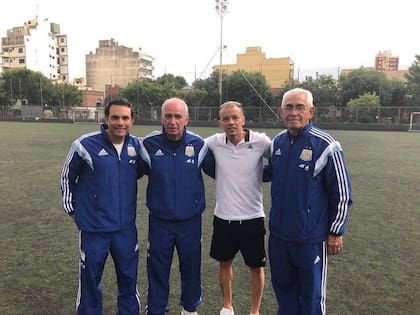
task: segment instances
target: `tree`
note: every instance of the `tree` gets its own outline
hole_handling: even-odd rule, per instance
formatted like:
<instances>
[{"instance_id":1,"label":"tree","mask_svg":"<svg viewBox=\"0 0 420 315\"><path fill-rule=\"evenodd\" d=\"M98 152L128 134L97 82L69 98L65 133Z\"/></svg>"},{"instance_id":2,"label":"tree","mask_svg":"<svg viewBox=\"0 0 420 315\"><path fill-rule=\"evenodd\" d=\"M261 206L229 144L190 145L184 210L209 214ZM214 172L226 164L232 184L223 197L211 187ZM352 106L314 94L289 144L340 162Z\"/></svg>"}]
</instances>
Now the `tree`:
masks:
<instances>
[{"instance_id":1,"label":"tree","mask_svg":"<svg viewBox=\"0 0 420 315\"><path fill-rule=\"evenodd\" d=\"M210 107L219 107L219 99L218 84L219 72L215 71L206 79L199 79L193 82L192 86L196 90L200 90L206 92L197 104L197 106Z\"/></svg>"},{"instance_id":2,"label":"tree","mask_svg":"<svg viewBox=\"0 0 420 315\"><path fill-rule=\"evenodd\" d=\"M391 97L390 106L399 107L403 106L407 106L408 104L406 94L407 96L407 90L406 85L403 81L395 80L391 80L390 79L389 84L391 91Z\"/></svg>"},{"instance_id":3,"label":"tree","mask_svg":"<svg viewBox=\"0 0 420 315\"><path fill-rule=\"evenodd\" d=\"M191 88L185 88L180 91L181 93L181 98L183 98L190 107L193 106L200 106L201 103L204 98L208 95L206 90L199 88L189 87Z\"/></svg>"},{"instance_id":4,"label":"tree","mask_svg":"<svg viewBox=\"0 0 420 315\"><path fill-rule=\"evenodd\" d=\"M165 100L171 97L182 97L186 93L182 90L187 85L186 81L183 77L179 76L176 77L171 74L166 74L154 80L148 79L137 80L130 82L126 87L120 90L119 95L128 99L134 104L138 115L143 118L150 119L156 119L156 115L152 111L153 107L160 107Z\"/></svg>"},{"instance_id":5,"label":"tree","mask_svg":"<svg viewBox=\"0 0 420 315\"><path fill-rule=\"evenodd\" d=\"M12 104L12 102L10 98L10 95L8 95L5 89L5 83L4 79L0 76L0 106L11 106Z\"/></svg>"},{"instance_id":6,"label":"tree","mask_svg":"<svg viewBox=\"0 0 420 315\"><path fill-rule=\"evenodd\" d=\"M65 107L78 106L82 103L83 99L81 91L79 91L77 87L67 83L59 83L61 84L56 84L52 86L52 93L51 98L48 103L51 105Z\"/></svg>"},{"instance_id":7,"label":"tree","mask_svg":"<svg viewBox=\"0 0 420 315\"><path fill-rule=\"evenodd\" d=\"M360 107L377 107L380 105L380 101L378 96L374 93L367 93L360 95L358 98L350 100L347 104L347 106L351 108Z\"/></svg>"},{"instance_id":8,"label":"tree","mask_svg":"<svg viewBox=\"0 0 420 315\"><path fill-rule=\"evenodd\" d=\"M32 104L43 105L49 101L50 91L52 87L52 84L49 79L44 76L40 73L25 69L20 69L16 70L11 70L3 72L2 75L5 84L4 88L8 97L12 100L27 100L28 104Z\"/></svg>"},{"instance_id":9,"label":"tree","mask_svg":"<svg viewBox=\"0 0 420 315\"><path fill-rule=\"evenodd\" d=\"M337 95L338 89L336 80L330 75L319 75L314 79L311 77L307 77L303 82L299 84L300 87L311 91L313 95L313 101L314 105L321 106L331 106L338 105L338 99Z\"/></svg>"},{"instance_id":10,"label":"tree","mask_svg":"<svg viewBox=\"0 0 420 315\"><path fill-rule=\"evenodd\" d=\"M360 68L340 77L339 82L341 89L341 99L343 104L347 104L352 99L356 99L361 95L367 93L376 93L379 97L381 106L391 106L392 93L390 84L384 73L379 71Z\"/></svg>"},{"instance_id":11,"label":"tree","mask_svg":"<svg viewBox=\"0 0 420 315\"><path fill-rule=\"evenodd\" d=\"M62 99L72 106L81 104L82 98L82 94L77 88L68 84L62 84L55 85L46 77L40 72L36 72L26 69L19 69L15 70L10 70L2 73L2 84L0 84L0 95L4 95L5 98L14 103L18 100L26 100L28 104L37 105L44 105L46 104L56 106L64 104Z\"/></svg>"},{"instance_id":12,"label":"tree","mask_svg":"<svg viewBox=\"0 0 420 315\"><path fill-rule=\"evenodd\" d=\"M123 89L121 89L119 95L128 99L135 104L138 114L146 118L152 117L150 109L155 106L159 106L168 98L177 96L184 99L189 106L214 107L219 108L218 77L218 72L214 72L206 79L199 79L193 82L192 86L188 86L185 79L179 76L176 77L171 74L166 74L154 80L144 79L131 82ZM273 116L269 108L273 102L271 90L264 76L259 73L249 73L237 71L231 74L223 76L223 101L234 100L242 103L246 111L246 107L260 107L259 112L246 116L251 120L256 114L260 120L264 112L268 112L271 118Z\"/></svg>"},{"instance_id":13,"label":"tree","mask_svg":"<svg viewBox=\"0 0 420 315\"><path fill-rule=\"evenodd\" d=\"M420 106L420 55L416 55L415 58L416 58L412 65L409 67L408 72L406 76L407 82L407 97L408 97L407 101L408 105L413 106Z\"/></svg>"},{"instance_id":14,"label":"tree","mask_svg":"<svg viewBox=\"0 0 420 315\"><path fill-rule=\"evenodd\" d=\"M355 99L350 100L346 105L351 109L350 116L351 121L354 117L357 122L365 123L369 123L376 122L378 117L377 118L377 113L376 109L380 104L380 99L378 95L374 92L372 93L365 93L361 95Z\"/></svg>"},{"instance_id":15,"label":"tree","mask_svg":"<svg viewBox=\"0 0 420 315\"><path fill-rule=\"evenodd\" d=\"M172 74L165 74L160 77L156 79L156 83L163 86L170 88L175 88L173 89L179 90L187 86L188 85L185 79L181 76L175 76Z\"/></svg>"},{"instance_id":16,"label":"tree","mask_svg":"<svg viewBox=\"0 0 420 315\"><path fill-rule=\"evenodd\" d=\"M234 100L243 104L243 106L263 106L264 103L271 105L273 101L272 98L271 90L264 76L259 73L254 73L239 71L223 75L223 82L222 86L223 90L223 102L230 100ZM206 93L201 100L201 106L212 107L219 107L219 96L218 85L219 75L218 71L214 71L207 79L200 79L193 82L194 89L198 89L206 92Z\"/></svg>"},{"instance_id":17,"label":"tree","mask_svg":"<svg viewBox=\"0 0 420 315\"><path fill-rule=\"evenodd\" d=\"M224 88L223 87L224 95L224 101L231 100L235 100L241 102L245 106L250 106L257 107L264 106L264 102L270 105L272 104L272 95L270 86L263 75L258 72L250 72L236 71L225 77Z\"/></svg>"}]
</instances>

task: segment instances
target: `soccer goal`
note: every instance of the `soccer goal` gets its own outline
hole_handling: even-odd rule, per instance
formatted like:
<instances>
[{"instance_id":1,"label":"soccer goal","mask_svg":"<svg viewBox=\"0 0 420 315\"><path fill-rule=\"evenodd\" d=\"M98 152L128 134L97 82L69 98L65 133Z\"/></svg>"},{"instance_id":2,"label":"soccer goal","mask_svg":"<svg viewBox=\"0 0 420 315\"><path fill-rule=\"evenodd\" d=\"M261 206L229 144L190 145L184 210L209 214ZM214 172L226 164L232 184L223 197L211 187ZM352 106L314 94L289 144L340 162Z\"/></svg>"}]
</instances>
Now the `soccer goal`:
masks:
<instances>
[{"instance_id":1,"label":"soccer goal","mask_svg":"<svg viewBox=\"0 0 420 315\"><path fill-rule=\"evenodd\" d=\"M410 117L410 123L408 131L420 131L420 112L411 112Z\"/></svg>"},{"instance_id":2,"label":"soccer goal","mask_svg":"<svg viewBox=\"0 0 420 315\"><path fill-rule=\"evenodd\" d=\"M103 117L103 109L98 110L97 108L85 107L73 107L72 110L72 115L73 123L96 123L98 124L102 121Z\"/></svg>"}]
</instances>

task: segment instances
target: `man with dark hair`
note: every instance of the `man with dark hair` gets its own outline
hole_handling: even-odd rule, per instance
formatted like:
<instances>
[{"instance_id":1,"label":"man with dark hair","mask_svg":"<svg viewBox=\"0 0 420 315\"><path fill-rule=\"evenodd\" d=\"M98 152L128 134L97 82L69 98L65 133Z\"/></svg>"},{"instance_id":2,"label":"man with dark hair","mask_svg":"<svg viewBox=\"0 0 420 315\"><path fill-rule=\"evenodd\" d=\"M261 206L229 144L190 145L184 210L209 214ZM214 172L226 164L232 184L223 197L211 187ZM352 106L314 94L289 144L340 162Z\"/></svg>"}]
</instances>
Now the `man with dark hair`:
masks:
<instances>
[{"instance_id":1,"label":"man with dark hair","mask_svg":"<svg viewBox=\"0 0 420 315\"><path fill-rule=\"evenodd\" d=\"M65 212L73 218L80 232L80 271L79 290L76 303L77 314L102 315L101 287L100 283L107 256L111 254L115 267L118 286L118 315L138 315L141 309L137 285L138 253L136 218L137 190L137 179L142 175L138 166L138 159L140 148L140 143L138 139L130 135L129 131L134 121L132 104L124 99L112 99L105 108L104 123L99 131L86 134L73 141L61 172L61 181L62 201Z\"/></svg>"}]
</instances>

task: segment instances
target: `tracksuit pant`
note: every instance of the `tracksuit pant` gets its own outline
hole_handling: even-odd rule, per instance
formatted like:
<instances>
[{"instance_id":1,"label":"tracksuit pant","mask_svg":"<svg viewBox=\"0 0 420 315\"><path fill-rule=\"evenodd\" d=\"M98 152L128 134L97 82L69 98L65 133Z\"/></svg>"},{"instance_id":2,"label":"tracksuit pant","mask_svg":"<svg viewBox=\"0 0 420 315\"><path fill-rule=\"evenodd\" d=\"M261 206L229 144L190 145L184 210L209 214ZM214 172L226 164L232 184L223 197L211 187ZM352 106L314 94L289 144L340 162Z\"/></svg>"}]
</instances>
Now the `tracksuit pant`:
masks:
<instances>
[{"instance_id":1,"label":"tracksuit pant","mask_svg":"<svg viewBox=\"0 0 420 315\"><path fill-rule=\"evenodd\" d=\"M269 239L269 255L272 285L278 302L278 315L317 315L326 313L326 297L327 259L326 242L308 243L300 243L284 241L270 234Z\"/></svg>"},{"instance_id":2,"label":"tracksuit pant","mask_svg":"<svg viewBox=\"0 0 420 315\"><path fill-rule=\"evenodd\" d=\"M169 291L170 270L172 264L174 249L176 248L179 260L179 267L181 278L181 300L180 302L184 309L191 312L196 310L197 306L202 302L201 291L201 214L184 221L171 221L159 219L149 214L149 225L147 265L148 283L148 288L146 314L151 315L162 315L169 311L168 301Z\"/></svg>"},{"instance_id":3,"label":"tracksuit pant","mask_svg":"<svg viewBox=\"0 0 420 315\"><path fill-rule=\"evenodd\" d=\"M114 232L80 232L80 273L79 288L76 305L77 315L102 315L102 300L100 283L108 253L111 253L115 268L118 287L118 295L117 299L118 307L118 315L139 315L141 310L139 294L137 288L137 275L139 254L138 253L137 230L134 225L127 229Z\"/></svg>"}]
</instances>

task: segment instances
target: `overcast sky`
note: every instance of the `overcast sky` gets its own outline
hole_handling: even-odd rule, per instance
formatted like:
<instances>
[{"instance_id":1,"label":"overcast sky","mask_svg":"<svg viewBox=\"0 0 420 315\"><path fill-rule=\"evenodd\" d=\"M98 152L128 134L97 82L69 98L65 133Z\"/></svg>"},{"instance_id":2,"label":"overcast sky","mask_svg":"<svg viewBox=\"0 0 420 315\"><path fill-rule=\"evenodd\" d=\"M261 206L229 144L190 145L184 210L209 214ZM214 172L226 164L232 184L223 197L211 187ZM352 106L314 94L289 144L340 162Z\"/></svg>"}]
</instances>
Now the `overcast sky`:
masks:
<instances>
[{"instance_id":1,"label":"overcast sky","mask_svg":"<svg viewBox=\"0 0 420 315\"><path fill-rule=\"evenodd\" d=\"M407 67L413 63L416 54L420 54L420 43L419 39L420 21L418 17L419 2L415 0L383 1L355 0L230 0L227 12L223 20L223 45L227 46L223 55L223 63L235 63L237 54L244 53L247 46L260 46L267 58L290 57L301 73L316 69L330 70L373 66L376 52L388 50L400 57L400 65ZM155 58L155 77L170 73L183 76L189 81L207 77L213 65L219 64L220 18L215 9L215 0L134 0L100 1L21 0L8 2L0 9L0 36L5 38L7 29L18 26L37 15L50 21L60 24L62 33L68 36L70 78L85 76L85 55L97 48L99 40L113 38L121 45L136 49L140 47Z\"/></svg>"}]
</instances>

